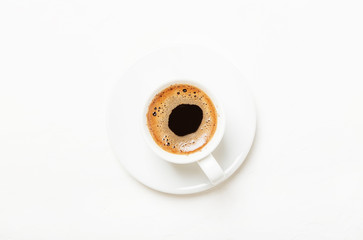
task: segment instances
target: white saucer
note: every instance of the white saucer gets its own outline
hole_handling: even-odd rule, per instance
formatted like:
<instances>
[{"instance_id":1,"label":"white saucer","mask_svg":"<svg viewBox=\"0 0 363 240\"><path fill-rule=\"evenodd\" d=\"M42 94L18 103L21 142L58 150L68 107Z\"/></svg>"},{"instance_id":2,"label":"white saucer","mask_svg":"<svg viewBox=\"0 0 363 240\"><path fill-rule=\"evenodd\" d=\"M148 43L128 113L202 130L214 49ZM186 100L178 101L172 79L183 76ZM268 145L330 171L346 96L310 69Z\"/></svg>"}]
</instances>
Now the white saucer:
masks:
<instances>
[{"instance_id":1,"label":"white saucer","mask_svg":"<svg viewBox=\"0 0 363 240\"><path fill-rule=\"evenodd\" d=\"M108 118L108 131L111 144L117 157L128 172L140 182L151 188L162 192L176 194L189 194L203 191L213 187L199 167L197 163L178 165L164 161L149 149L139 129L139 109L143 107L144 96L161 84L173 80L193 80L206 86L219 100L224 107L226 118L226 127L223 139L213 154L225 172L225 180L231 176L243 162L249 151L254 139L256 124L256 115L254 103L242 76L236 67L221 56L207 49L192 45L180 45L172 47L161 49L146 56L127 71L121 81L115 86L114 93L111 99Z\"/></svg>"}]
</instances>

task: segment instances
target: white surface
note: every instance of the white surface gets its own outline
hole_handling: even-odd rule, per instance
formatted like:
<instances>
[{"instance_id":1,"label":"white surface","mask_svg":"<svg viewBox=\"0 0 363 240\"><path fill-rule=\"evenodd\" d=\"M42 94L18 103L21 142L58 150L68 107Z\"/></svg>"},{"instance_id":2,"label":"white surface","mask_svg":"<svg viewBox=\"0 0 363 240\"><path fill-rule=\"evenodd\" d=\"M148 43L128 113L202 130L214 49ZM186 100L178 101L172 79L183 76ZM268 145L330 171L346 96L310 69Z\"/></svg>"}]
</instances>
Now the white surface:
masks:
<instances>
[{"instance_id":1,"label":"white surface","mask_svg":"<svg viewBox=\"0 0 363 240\"><path fill-rule=\"evenodd\" d=\"M118 159L132 176L142 183L154 189L167 193L186 194L204 191L213 186L197 164L193 162L205 157L212 152L225 173L224 180L231 176L243 162L249 151L255 135L256 123L256 112L254 103L245 81L236 67L218 54L200 46L187 44L164 48L158 50L144 57L129 69L125 73L114 88L107 114L108 131L111 145ZM202 151L188 156L184 156L167 153L157 146L150 135L146 125L146 109L153 97L176 80L187 80L207 93L215 104L218 114L218 125L213 138ZM130 104L130 95L125 94L125 84L132 95L132 104ZM174 163L192 163L183 166ZM222 169L217 169L217 173L221 173ZM167 159L173 163L168 162L161 158ZM225 115L227 123L225 125ZM215 177L220 178L224 175Z\"/></svg>"},{"instance_id":2,"label":"white surface","mask_svg":"<svg viewBox=\"0 0 363 240\"><path fill-rule=\"evenodd\" d=\"M268 1L256 0L218 2L190 1L55 1L1 0L0 6L0 239L199 239L203 236L212 239L265 239L292 240L317 239L363 239L363 233L363 157L362 68L363 62L362 1L290 1L286 0ZM111 152L105 129L105 111L111 89L128 66L149 51L173 41L198 42L220 50L242 70L255 96L258 112L258 126L255 144L250 155L238 172L225 183L210 191L193 196L175 197L150 190L133 180L122 168Z\"/></svg>"}]
</instances>

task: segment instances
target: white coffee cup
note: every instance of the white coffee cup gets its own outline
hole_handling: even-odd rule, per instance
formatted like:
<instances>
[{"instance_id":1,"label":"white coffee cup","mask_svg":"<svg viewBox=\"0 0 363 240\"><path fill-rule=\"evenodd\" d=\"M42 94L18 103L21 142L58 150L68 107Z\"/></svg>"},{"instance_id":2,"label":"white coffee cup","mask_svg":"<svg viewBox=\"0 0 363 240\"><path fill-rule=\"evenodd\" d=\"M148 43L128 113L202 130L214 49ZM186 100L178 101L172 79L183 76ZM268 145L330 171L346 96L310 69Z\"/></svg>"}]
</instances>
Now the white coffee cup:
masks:
<instances>
[{"instance_id":1,"label":"white coffee cup","mask_svg":"<svg viewBox=\"0 0 363 240\"><path fill-rule=\"evenodd\" d=\"M219 144L223 136L225 128L225 116L221 105L209 90L205 87L194 81L184 80L177 80L165 83L160 86L155 88L146 99L142 115L142 132L147 143L156 154L163 159L169 162L177 164L188 164L197 162L202 170L213 185L215 185L224 180L224 172L212 154L212 153ZM195 86L204 91L211 99L217 111L217 125L216 130L213 136L205 146L201 150L188 154L174 154L164 150L156 144L148 128L146 115L150 104L152 100L159 92L173 84L187 84Z\"/></svg>"}]
</instances>

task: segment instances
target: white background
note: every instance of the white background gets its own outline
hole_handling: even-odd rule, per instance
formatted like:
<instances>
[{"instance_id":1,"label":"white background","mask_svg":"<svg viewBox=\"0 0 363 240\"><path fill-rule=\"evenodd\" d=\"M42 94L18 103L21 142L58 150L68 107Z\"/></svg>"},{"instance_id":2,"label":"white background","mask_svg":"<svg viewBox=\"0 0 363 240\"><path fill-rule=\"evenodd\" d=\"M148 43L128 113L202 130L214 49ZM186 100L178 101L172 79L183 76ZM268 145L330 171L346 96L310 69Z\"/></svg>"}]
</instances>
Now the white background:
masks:
<instances>
[{"instance_id":1,"label":"white background","mask_svg":"<svg viewBox=\"0 0 363 240\"><path fill-rule=\"evenodd\" d=\"M1 0L0 5L0 240L33 239L247 239L311 240L319 239L363 239L363 13L362 1L289 1L285 0L203 1L195 0L175 1L69 0ZM255 143L247 160L231 179L211 191L190 196L176 196L164 194L148 189L131 178L112 154L105 130L105 112L111 90L127 68L148 52L173 42L196 43L219 51L236 64L244 74L255 97L258 113L258 125ZM131 104L133 95L128 91L125 82L125 94L129 94Z\"/></svg>"}]
</instances>

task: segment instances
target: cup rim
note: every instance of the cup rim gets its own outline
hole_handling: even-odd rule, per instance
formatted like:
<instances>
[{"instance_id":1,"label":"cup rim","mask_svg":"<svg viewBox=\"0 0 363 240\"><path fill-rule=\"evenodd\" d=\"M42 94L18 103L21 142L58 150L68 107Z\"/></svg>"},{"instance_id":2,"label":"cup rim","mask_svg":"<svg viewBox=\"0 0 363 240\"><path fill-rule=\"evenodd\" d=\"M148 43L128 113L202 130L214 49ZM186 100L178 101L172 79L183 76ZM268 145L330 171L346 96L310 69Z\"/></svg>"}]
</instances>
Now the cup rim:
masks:
<instances>
[{"instance_id":1,"label":"cup rim","mask_svg":"<svg viewBox=\"0 0 363 240\"><path fill-rule=\"evenodd\" d=\"M145 98L144 103L144 107L142 112L141 121L141 130L145 140L149 146L158 156L167 161L178 164L186 164L196 162L206 157L214 151L219 144L223 137L225 128L225 117L224 113L223 108L218 100L205 86L195 81L187 79L182 80L178 79L179 80L171 80L163 83L158 86ZM189 84L197 87L204 91L209 97L212 101L216 109L217 113L217 127L215 132L213 136L205 146L201 149L195 152L188 154L174 154L163 150L160 146L156 144L148 128L147 123L147 114L148 108L152 100L158 92L174 84Z\"/></svg>"}]
</instances>

